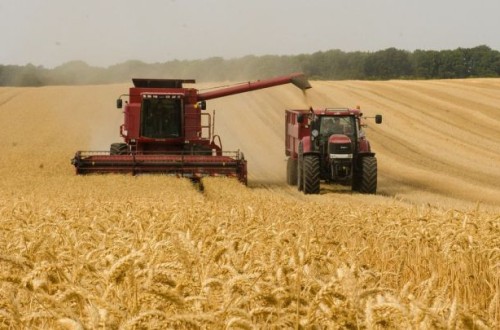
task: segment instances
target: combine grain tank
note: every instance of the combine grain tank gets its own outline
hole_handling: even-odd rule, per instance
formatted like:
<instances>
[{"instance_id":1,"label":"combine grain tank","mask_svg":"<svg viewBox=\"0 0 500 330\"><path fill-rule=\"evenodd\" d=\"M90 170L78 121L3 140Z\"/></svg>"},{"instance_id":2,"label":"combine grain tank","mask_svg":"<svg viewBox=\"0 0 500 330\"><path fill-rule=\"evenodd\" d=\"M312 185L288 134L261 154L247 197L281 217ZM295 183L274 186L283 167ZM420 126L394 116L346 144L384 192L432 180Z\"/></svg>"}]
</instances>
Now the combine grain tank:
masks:
<instances>
[{"instance_id":1,"label":"combine grain tank","mask_svg":"<svg viewBox=\"0 0 500 330\"><path fill-rule=\"evenodd\" d=\"M286 110L286 120L285 152L288 157L287 166L287 182L291 185L297 185L299 190L307 194L318 194L320 190L320 182L350 185L353 191L375 194L377 187L377 161L364 132L363 113L358 109L331 108L321 109L313 109L307 110ZM382 115L375 115L375 121L378 125L382 122Z\"/></svg>"},{"instance_id":2,"label":"combine grain tank","mask_svg":"<svg viewBox=\"0 0 500 330\"><path fill-rule=\"evenodd\" d=\"M77 174L104 173L161 173L198 180L205 176L224 176L235 177L246 184L247 180L247 163L241 151L223 151L220 137L213 134L212 116L204 111L208 100L250 91L291 83L304 90L311 87L303 74L297 73L286 76L252 82L248 82L214 90L201 92L194 88L183 87L185 83L195 84L195 80L167 79L133 79L134 86L130 88L128 95L122 95L117 101L117 108L123 108L122 96L129 96L124 106L124 122L120 127L120 134L125 142L111 144L109 151L77 151L72 161Z\"/></svg>"}]
</instances>

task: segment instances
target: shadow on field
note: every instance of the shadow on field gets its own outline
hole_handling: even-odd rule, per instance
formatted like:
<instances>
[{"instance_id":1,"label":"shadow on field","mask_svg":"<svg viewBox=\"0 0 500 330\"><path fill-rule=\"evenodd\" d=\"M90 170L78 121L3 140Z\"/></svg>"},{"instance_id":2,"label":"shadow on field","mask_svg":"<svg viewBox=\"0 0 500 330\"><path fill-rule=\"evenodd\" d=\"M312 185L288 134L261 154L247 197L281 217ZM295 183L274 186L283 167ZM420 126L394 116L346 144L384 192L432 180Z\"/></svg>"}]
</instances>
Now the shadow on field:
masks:
<instances>
[{"instance_id":1,"label":"shadow on field","mask_svg":"<svg viewBox=\"0 0 500 330\"><path fill-rule=\"evenodd\" d=\"M253 189L267 189L272 190L276 189L287 190L295 190L301 194L303 193L299 192L296 186L291 186L281 181L269 180L252 180L248 182L248 188ZM357 193L353 193L351 187L338 184L326 184L322 183L320 187L320 195L335 194L340 194L351 195Z\"/></svg>"},{"instance_id":2,"label":"shadow on field","mask_svg":"<svg viewBox=\"0 0 500 330\"><path fill-rule=\"evenodd\" d=\"M321 184L320 189L320 194L330 194L334 193L339 194L353 194L353 192L350 186L346 186L337 184Z\"/></svg>"}]
</instances>

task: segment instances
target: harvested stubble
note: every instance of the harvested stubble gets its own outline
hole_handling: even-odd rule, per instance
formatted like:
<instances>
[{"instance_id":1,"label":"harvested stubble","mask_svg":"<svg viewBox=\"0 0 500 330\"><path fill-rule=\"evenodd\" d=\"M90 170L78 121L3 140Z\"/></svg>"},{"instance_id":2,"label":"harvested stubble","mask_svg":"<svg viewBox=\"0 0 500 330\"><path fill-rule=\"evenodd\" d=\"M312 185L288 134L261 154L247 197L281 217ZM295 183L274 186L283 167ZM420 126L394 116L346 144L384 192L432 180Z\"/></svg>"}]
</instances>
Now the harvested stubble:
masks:
<instances>
[{"instance_id":1,"label":"harvested stubble","mask_svg":"<svg viewBox=\"0 0 500 330\"><path fill-rule=\"evenodd\" d=\"M230 179L205 179L205 193L200 193L187 181L163 176L137 177L115 176L69 177L45 181L44 185L23 185L20 179L16 184L3 186L0 202L1 231L0 244L0 327L92 329L189 328L227 328L290 327L307 328L316 325L332 328L407 328L458 327L493 328L499 325L498 299L500 250L498 218L488 212L447 210L409 206L397 202L353 204L352 199L336 195L304 197L286 189L247 188Z\"/></svg>"}]
</instances>

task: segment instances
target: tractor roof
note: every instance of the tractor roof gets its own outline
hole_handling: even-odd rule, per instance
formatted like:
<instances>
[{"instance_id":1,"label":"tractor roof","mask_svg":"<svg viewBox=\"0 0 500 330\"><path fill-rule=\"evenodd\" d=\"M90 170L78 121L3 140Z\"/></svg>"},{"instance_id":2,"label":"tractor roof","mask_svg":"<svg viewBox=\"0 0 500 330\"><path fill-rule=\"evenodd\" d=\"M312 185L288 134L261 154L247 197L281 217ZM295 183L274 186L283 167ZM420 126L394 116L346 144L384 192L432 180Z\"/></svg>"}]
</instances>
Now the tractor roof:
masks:
<instances>
[{"instance_id":1,"label":"tractor roof","mask_svg":"<svg viewBox=\"0 0 500 330\"><path fill-rule=\"evenodd\" d=\"M353 115L358 116L360 115L360 111L359 109L341 108L321 108L317 109L313 109L313 110L316 115L332 116L341 115L339 116L346 115Z\"/></svg>"}]
</instances>

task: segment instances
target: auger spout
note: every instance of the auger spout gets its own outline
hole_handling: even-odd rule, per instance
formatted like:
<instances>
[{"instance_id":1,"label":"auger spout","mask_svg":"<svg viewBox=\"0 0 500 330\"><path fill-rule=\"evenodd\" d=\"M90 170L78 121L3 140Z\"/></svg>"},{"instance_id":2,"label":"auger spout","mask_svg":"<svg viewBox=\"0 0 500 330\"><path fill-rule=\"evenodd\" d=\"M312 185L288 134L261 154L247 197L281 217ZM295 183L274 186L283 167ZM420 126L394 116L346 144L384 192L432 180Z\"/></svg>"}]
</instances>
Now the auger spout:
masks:
<instances>
[{"instance_id":1,"label":"auger spout","mask_svg":"<svg viewBox=\"0 0 500 330\"><path fill-rule=\"evenodd\" d=\"M311 86L305 75L302 73L295 73L285 76L277 77L263 80L251 81L211 91L204 92L198 93L198 99L201 101L213 99L236 94L282 85L286 84L291 83L296 86L302 90L305 90L311 88Z\"/></svg>"}]
</instances>

